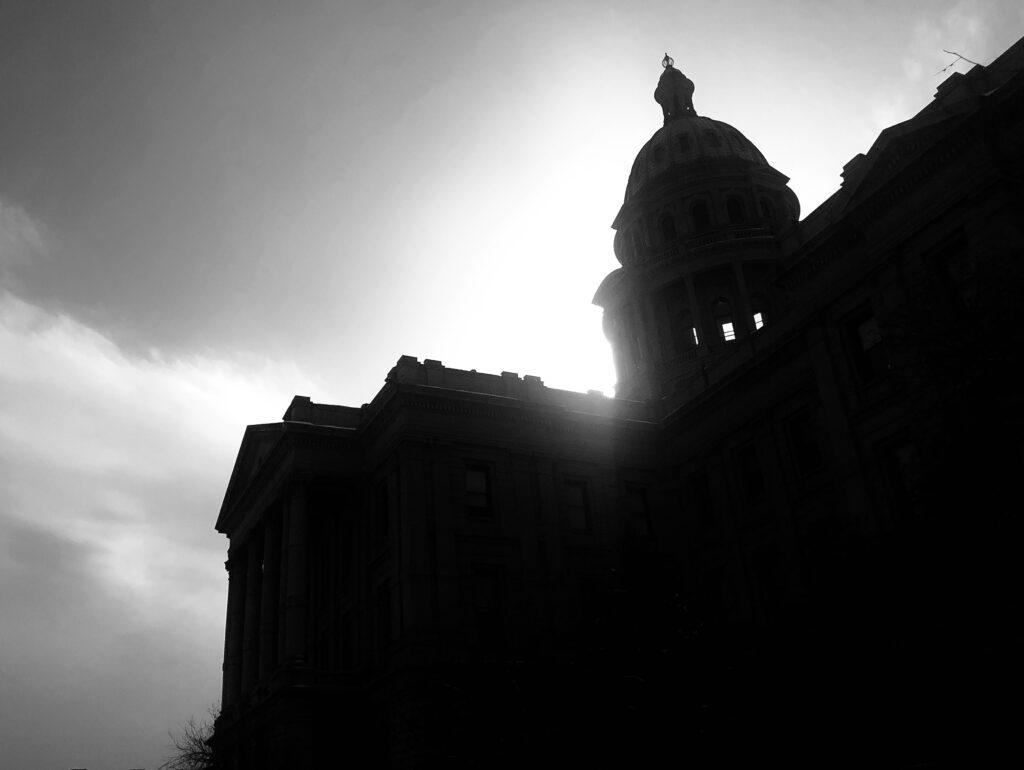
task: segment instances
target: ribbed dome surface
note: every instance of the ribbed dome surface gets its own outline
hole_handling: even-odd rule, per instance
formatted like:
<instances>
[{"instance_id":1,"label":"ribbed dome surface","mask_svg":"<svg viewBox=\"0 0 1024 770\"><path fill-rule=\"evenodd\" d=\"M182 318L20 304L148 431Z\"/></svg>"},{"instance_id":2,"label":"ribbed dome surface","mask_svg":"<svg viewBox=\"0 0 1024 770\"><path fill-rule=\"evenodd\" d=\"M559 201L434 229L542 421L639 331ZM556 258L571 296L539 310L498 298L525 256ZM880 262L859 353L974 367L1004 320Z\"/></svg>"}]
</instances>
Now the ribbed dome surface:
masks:
<instances>
[{"instance_id":1,"label":"ribbed dome surface","mask_svg":"<svg viewBox=\"0 0 1024 770\"><path fill-rule=\"evenodd\" d=\"M650 180L665 173L673 166L698 160L731 159L745 161L753 165L768 166L765 158L752 142L730 125L707 117L691 116L670 121L655 133L638 153L629 176L625 196L627 202Z\"/></svg>"}]
</instances>

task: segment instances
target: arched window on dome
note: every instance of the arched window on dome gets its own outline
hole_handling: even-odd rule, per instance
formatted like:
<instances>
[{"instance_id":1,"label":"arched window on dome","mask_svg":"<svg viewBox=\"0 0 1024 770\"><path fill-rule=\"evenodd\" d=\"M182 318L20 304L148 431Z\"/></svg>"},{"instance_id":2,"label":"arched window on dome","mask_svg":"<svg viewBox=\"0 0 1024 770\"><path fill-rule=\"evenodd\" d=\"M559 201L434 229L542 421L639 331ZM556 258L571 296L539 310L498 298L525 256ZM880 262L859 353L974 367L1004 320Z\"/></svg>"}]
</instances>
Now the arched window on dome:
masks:
<instances>
[{"instance_id":1,"label":"arched window on dome","mask_svg":"<svg viewBox=\"0 0 1024 770\"><path fill-rule=\"evenodd\" d=\"M730 304L726 298L720 297L712 304L712 314L719 332L721 338L723 342L731 342L736 340L736 331L731 312Z\"/></svg>"},{"instance_id":2,"label":"arched window on dome","mask_svg":"<svg viewBox=\"0 0 1024 770\"><path fill-rule=\"evenodd\" d=\"M660 218L660 227L662 238L665 243L670 243L676 240L677 236L677 232L674 220L671 214L667 213Z\"/></svg>"},{"instance_id":3,"label":"arched window on dome","mask_svg":"<svg viewBox=\"0 0 1024 770\"><path fill-rule=\"evenodd\" d=\"M754 294L751 298L752 323L755 331L762 329L767 323L769 316L769 311L767 299L763 294Z\"/></svg>"},{"instance_id":4,"label":"arched window on dome","mask_svg":"<svg viewBox=\"0 0 1024 770\"><path fill-rule=\"evenodd\" d=\"M691 146L691 142L689 134L682 134L678 136L677 140L680 152L686 154L690 152Z\"/></svg>"},{"instance_id":5,"label":"arched window on dome","mask_svg":"<svg viewBox=\"0 0 1024 770\"><path fill-rule=\"evenodd\" d=\"M745 208L741 199L736 196L729 196L726 201L726 211L728 219L730 223L740 223L746 220Z\"/></svg>"},{"instance_id":6,"label":"arched window on dome","mask_svg":"<svg viewBox=\"0 0 1024 770\"><path fill-rule=\"evenodd\" d=\"M761 196L759 200L760 210L762 218L767 221L770 225L774 227L776 223L775 209L772 203L767 197Z\"/></svg>"},{"instance_id":7,"label":"arched window on dome","mask_svg":"<svg viewBox=\"0 0 1024 770\"><path fill-rule=\"evenodd\" d=\"M709 229L711 225L710 211L707 202L702 200L698 200L691 205L690 212L694 231L698 233L703 232Z\"/></svg>"}]
</instances>

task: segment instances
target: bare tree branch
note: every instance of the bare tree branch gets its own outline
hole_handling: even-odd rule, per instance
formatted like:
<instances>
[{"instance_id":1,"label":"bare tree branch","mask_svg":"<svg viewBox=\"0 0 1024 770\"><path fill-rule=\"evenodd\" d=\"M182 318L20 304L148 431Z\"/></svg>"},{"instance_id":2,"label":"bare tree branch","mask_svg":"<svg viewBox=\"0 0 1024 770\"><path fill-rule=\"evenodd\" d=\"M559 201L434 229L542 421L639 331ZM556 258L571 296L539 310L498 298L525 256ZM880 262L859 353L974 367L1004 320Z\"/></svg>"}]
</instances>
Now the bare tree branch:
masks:
<instances>
[{"instance_id":1,"label":"bare tree branch","mask_svg":"<svg viewBox=\"0 0 1024 770\"><path fill-rule=\"evenodd\" d=\"M185 722L178 733L169 733L171 757L159 767L158 770L211 770L214 766L213 752L208 740L213 732L213 727L217 714L216 708L212 706L208 709L209 718L198 723L193 715Z\"/></svg>"}]
</instances>

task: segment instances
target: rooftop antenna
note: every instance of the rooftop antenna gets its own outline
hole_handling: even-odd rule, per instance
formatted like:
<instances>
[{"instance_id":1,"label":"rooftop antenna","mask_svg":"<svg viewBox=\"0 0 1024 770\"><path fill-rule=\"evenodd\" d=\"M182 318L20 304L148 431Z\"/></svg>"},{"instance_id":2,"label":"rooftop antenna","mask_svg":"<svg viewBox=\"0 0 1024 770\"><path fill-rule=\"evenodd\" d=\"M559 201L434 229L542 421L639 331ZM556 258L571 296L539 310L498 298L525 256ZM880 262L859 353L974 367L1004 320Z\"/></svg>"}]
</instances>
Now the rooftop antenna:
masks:
<instances>
[{"instance_id":1,"label":"rooftop antenna","mask_svg":"<svg viewBox=\"0 0 1024 770\"><path fill-rule=\"evenodd\" d=\"M956 52L945 49L941 49L946 53L958 57L945 67L936 72L935 75L941 74L947 71L961 60L962 60L977 66L984 66L979 63L969 59L966 57Z\"/></svg>"}]
</instances>

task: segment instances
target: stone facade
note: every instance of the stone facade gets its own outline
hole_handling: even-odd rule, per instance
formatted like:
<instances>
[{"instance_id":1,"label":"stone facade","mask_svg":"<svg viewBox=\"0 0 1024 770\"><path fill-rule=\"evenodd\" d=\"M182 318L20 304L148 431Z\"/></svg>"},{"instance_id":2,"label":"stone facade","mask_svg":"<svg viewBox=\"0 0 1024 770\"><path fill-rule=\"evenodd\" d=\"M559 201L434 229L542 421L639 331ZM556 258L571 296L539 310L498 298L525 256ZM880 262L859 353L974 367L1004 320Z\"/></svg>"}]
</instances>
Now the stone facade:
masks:
<instances>
[{"instance_id":1,"label":"stone facade","mask_svg":"<svg viewBox=\"0 0 1024 770\"><path fill-rule=\"evenodd\" d=\"M995 682L1020 676L1014 546L1022 530L1013 500L1022 464L1021 309L1024 305L1024 45L1022 40L990 65L949 77L921 113L889 129L844 168L842 188L804 220L786 180L738 130L693 111L693 85L667 61L660 92L665 124L638 154L614 228L620 267L597 290L619 375L618 398L550 389L538 377L468 372L403 355L372 402L359 408L324 405L296 396L280 423L248 427L216 526L230 538L223 700L213 743L224 766L242 768L519 766L554 761L641 765L668 751L699 766L784 756L792 763L910 766L942 757L960 736L976 757L1010 733L1009 717L995 708Z\"/></svg>"}]
</instances>

